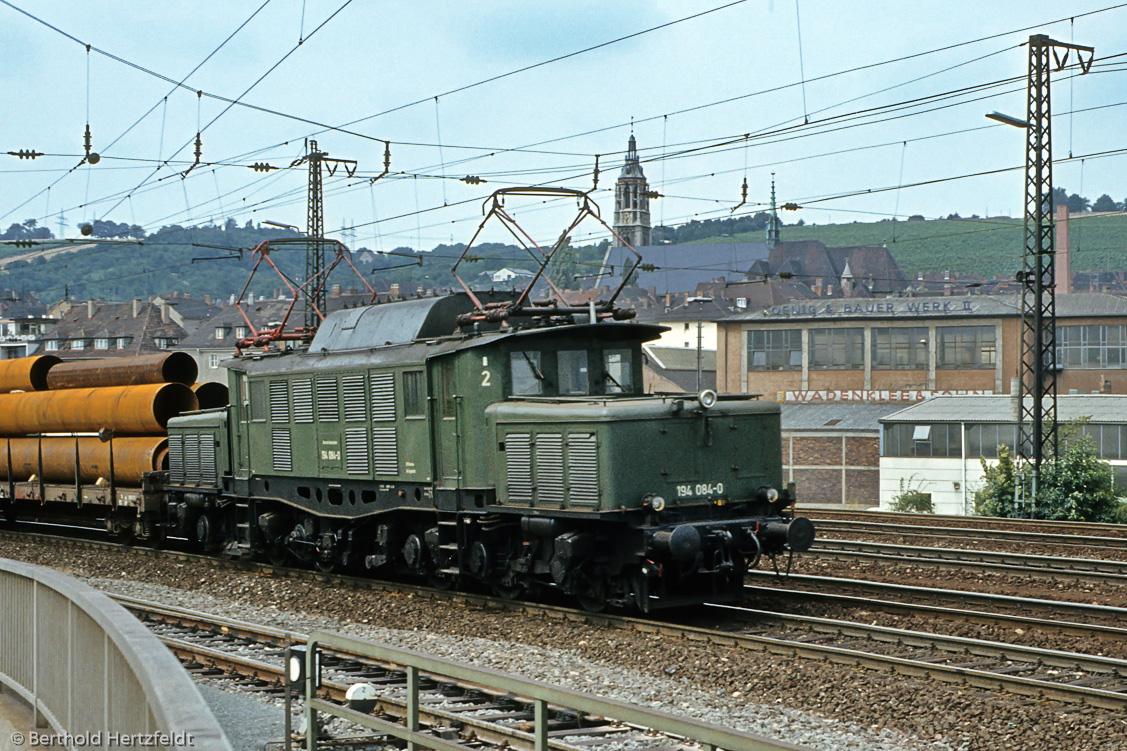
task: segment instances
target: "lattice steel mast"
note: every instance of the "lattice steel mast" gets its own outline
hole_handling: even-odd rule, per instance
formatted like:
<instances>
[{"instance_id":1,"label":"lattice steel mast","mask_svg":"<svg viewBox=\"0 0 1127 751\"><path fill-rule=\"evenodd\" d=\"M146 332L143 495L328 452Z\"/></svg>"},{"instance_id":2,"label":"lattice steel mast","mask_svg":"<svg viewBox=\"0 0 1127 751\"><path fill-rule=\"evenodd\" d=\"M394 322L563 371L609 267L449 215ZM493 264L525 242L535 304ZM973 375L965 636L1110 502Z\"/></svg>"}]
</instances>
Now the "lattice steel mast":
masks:
<instances>
[{"instance_id":1,"label":"lattice steel mast","mask_svg":"<svg viewBox=\"0 0 1127 751\"><path fill-rule=\"evenodd\" d=\"M1050 83L1051 62L1056 61L1056 71L1066 67L1070 50L1076 50L1082 74L1089 72L1094 56L1094 48L1055 41L1039 33L1029 38L1029 65L1027 95L1026 174L1023 269L1019 276L1022 287L1022 357L1020 379L1020 412L1018 454L1019 464L1032 473L1032 492L1025 507L1014 510L1032 515L1042 463L1047 457L1057 457L1057 360L1055 316L1055 254L1052 203L1052 173Z\"/></svg>"}]
</instances>

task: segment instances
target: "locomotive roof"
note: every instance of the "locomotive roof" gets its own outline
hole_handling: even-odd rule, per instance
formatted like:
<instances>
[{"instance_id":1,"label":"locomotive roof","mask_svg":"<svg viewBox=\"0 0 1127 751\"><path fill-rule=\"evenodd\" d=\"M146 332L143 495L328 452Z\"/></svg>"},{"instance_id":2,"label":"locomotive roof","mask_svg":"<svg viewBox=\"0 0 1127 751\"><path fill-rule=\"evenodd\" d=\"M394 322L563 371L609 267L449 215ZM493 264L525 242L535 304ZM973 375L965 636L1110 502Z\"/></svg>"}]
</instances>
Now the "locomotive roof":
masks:
<instances>
[{"instance_id":1,"label":"locomotive roof","mask_svg":"<svg viewBox=\"0 0 1127 751\"><path fill-rule=\"evenodd\" d=\"M474 310L474 304L464 292L444 296L391 302L337 311L326 317L320 326L309 348L310 353L356 350L446 336L454 333L456 316ZM483 302L504 301L512 299L512 293L476 293Z\"/></svg>"},{"instance_id":2,"label":"locomotive roof","mask_svg":"<svg viewBox=\"0 0 1127 751\"><path fill-rule=\"evenodd\" d=\"M418 363L452 352L496 344L502 340L549 339L564 338L581 341L614 340L652 341L669 329L665 326L630 322L605 321L593 324L572 324L497 330L460 334L453 333L455 315L469 299L464 295L452 295L444 298L431 298L345 310L328 316L307 351L280 353L238 358L224 363L228 368L254 374ZM412 339L394 341L388 336L405 337L409 331L417 331L420 335ZM371 311L378 311L384 315L373 316ZM401 314L396 311L401 305L404 309Z\"/></svg>"}]
</instances>

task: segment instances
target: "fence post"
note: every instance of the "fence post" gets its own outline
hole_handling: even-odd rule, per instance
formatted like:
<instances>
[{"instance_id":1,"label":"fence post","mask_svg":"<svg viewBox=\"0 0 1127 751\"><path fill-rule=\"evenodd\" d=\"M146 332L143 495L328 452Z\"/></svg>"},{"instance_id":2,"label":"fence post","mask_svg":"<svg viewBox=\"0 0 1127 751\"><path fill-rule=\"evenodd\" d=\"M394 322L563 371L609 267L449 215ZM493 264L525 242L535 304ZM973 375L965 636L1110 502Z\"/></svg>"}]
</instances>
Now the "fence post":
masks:
<instances>
[{"instance_id":1,"label":"fence post","mask_svg":"<svg viewBox=\"0 0 1127 751\"><path fill-rule=\"evenodd\" d=\"M419 716L419 672L416 666L407 666L407 725L409 731L416 732L420 729ZM408 741L407 751L417 751L418 745L413 741Z\"/></svg>"}]
</instances>

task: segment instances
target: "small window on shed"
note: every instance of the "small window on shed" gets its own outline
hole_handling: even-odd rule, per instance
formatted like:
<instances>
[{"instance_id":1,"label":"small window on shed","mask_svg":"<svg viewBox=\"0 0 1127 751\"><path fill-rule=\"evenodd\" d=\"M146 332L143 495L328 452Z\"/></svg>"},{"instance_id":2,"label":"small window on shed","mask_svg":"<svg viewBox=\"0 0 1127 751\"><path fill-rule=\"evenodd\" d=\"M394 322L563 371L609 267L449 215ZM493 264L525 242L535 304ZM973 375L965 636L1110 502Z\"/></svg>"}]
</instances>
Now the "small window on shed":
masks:
<instances>
[{"instance_id":1,"label":"small window on shed","mask_svg":"<svg viewBox=\"0 0 1127 751\"><path fill-rule=\"evenodd\" d=\"M423 371L406 371L402 373L403 384L404 414L409 417L425 416L426 401L424 375Z\"/></svg>"},{"instance_id":2,"label":"small window on shed","mask_svg":"<svg viewBox=\"0 0 1127 751\"><path fill-rule=\"evenodd\" d=\"M915 425L913 433L913 440L918 441L926 441L930 440L931 434L931 425Z\"/></svg>"}]
</instances>

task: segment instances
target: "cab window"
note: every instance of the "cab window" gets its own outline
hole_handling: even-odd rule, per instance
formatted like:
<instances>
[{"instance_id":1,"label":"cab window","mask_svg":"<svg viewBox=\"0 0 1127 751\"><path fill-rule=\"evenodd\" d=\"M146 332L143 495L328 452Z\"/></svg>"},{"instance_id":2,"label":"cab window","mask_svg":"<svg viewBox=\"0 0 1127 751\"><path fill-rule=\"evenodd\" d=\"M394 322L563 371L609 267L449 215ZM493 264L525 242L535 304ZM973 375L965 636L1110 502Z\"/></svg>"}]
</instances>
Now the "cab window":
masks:
<instances>
[{"instance_id":1,"label":"cab window","mask_svg":"<svg viewBox=\"0 0 1127 751\"><path fill-rule=\"evenodd\" d=\"M603 356L603 377L605 393L627 393L632 391L633 387L631 350L606 350Z\"/></svg>"},{"instance_id":2,"label":"cab window","mask_svg":"<svg viewBox=\"0 0 1127 751\"><path fill-rule=\"evenodd\" d=\"M560 351L557 358L559 387L559 395L584 395L590 393L588 373L588 354L586 350L578 350L574 351Z\"/></svg>"},{"instance_id":3,"label":"cab window","mask_svg":"<svg viewBox=\"0 0 1127 751\"><path fill-rule=\"evenodd\" d=\"M540 351L519 351L510 353L510 370L513 395L541 395L543 391L543 383L545 379L541 367Z\"/></svg>"}]
</instances>

